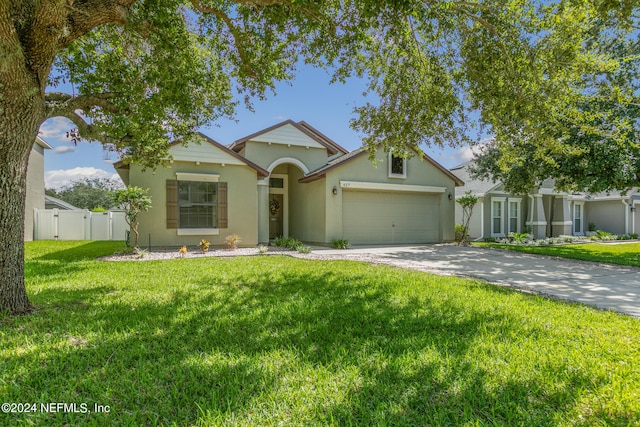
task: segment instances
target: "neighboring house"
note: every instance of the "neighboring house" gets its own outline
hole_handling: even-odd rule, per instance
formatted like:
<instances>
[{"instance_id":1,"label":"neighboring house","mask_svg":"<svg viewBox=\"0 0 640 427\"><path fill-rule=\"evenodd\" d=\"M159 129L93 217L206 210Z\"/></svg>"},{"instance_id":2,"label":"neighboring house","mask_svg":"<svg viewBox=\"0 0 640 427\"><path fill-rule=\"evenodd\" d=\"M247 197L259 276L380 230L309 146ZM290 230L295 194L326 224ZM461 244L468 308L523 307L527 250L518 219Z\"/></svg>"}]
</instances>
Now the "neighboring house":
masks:
<instances>
[{"instance_id":1,"label":"neighboring house","mask_svg":"<svg viewBox=\"0 0 640 427\"><path fill-rule=\"evenodd\" d=\"M24 222L24 241L33 241L34 214L34 208L42 209L45 207L44 168L44 150L53 148L39 137L37 137L30 154L28 161Z\"/></svg>"},{"instance_id":2,"label":"neighboring house","mask_svg":"<svg viewBox=\"0 0 640 427\"><path fill-rule=\"evenodd\" d=\"M552 180L547 180L538 188L525 196L513 195L505 192L502 183L471 178L469 171L471 161L450 169L450 171L466 184L456 188L456 198L469 191L480 199L474 208L469 228L469 234L472 239L506 237L510 232L522 233L526 230L531 232L534 237L538 239L563 235L572 235L581 236L586 234L589 223L594 223L598 229L617 234L630 234L640 232L640 213L636 208L640 203L640 193L634 190L624 194L617 192L597 194L571 194L555 191ZM456 223L462 223L462 209L456 202Z\"/></svg>"},{"instance_id":3,"label":"neighboring house","mask_svg":"<svg viewBox=\"0 0 640 427\"><path fill-rule=\"evenodd\" d=\"M134 164L128 166L120 162L113 165L125 183L150 189L153 208L140 216L141 245L163 246L194 245L204 238L214 245L224 245L224 237L234 233L240 235L243 245L248 246L265 243L278 236L291 236L307 242L326 244L335 239L347 239L353 244L431 243L454 240L454 199L455 185L463 185L460 180L424 153L405 160L380 151L376 154L377 168L372 164L366 151L360 150L349 152L306 123L288 120L241 139L227 147L203 135L204 144L172 144L170 151L173 158L168 165L153 172Z\"/></svg>"},{"instance_id":4,"label":"neighboring house","mask_svg":"<svg viewBox=\"0 0 640 427\"><path fill-rule=\"evenodd\" d=\"M45 204L43 208L48 209L72 210L79 210L81 209L70 204L62 200L48 195L44 195Z\"/></svg>"}]
</instances>

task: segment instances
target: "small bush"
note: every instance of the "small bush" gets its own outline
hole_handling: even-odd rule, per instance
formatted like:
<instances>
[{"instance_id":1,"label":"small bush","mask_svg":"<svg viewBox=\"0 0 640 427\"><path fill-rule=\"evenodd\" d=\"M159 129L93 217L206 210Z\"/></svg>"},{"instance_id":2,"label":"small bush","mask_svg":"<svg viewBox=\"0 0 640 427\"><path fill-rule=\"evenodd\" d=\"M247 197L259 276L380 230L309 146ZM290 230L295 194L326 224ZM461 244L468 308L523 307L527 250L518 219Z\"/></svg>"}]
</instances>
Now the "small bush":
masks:
<instances>
[{"instance_id":1,"label":"small bush","mask_svg":"<svg viewBox=\"0 0 640 427\"><path fill-rule=\"evenodd\" d=\"M97 206L91 210L91 212L96 213L101 213L108 212L106 211L108 210L101 206Z\"/></svg>"},{"instance_id":2,"label":"small bush","mask_svg":"<svg viewBox=\"0 0 640 427\"><path fill-rule=\"evenodd\" d=\"M602 241L609 240L614 240L615 238L615 236L611 233L606 231L598 230L595 233L595 237L599 240L604 240Z\"/></svg>"},{"instance_id":3,"label":"small bush","mask_svg":"<svg viewBox=\"0 0 640 427\"><path fill-rule=\"evenodd\" d=\"M268 247L264 245L259 245L258 248L259 253L262 254L266 253L268 251Z\"/></svg>"},{"instance_id":4,"label":"small bush","mask_svg":"<svg viewBox=\"0 0 640 427\"><path fill-rule=\"evenodd\" d=\"M513 232L509 234L509 238L516 244L524 244L530 236L526 233L517 233Z\"/></svg>"},{"instance_id":5,"label":"small bush","mask_svg":"<svg viewBox=\"0 0 640 427\"><path fill-rule=\"evenodd\" d=\"M241 241L240 236L237 234L234 234L226 236L225 241L229 249L233 250L237 249L238 245Z\"/></svg>"},{"instance_id":6,"label":"small bush","mask_svg":"<svg viewBox=\"0 0 640 427\"><path fill-rule=\"evenodd\" d=\"M311 252L312 251L310 247L305 245L299 245L296 250L300 253L306 254Z\"/></svg>"},{"instance_id":7,"label":"small bush","mask_svg":"<svg viewBox=\"0 0 640 427\"><path fill-rule=\"evenodd\" d=\"M343 239L335 239L333 240L332 241L332 247L336 249L347 249L351 245L350 244L349 240Z\"/></svg>"},{"instance_id":8,"label":"small bush","mask_svg":"<svg viewBox=\"0 0 640 427\"><path fill-rule=\"evenodd\" d=\"M497 239L492 237L485 237L483 240L484 242L489 243L496 243L497 241Z\"/></svg>"},{"instance_id":9,"label":"small bush","mask_svg":"<svg viewBox=\"0 0 640 427\"><path fill-rule=\"evenodd\" d=\"M184 257L187 253L188 251L186 246L184 244L179 250L178 252L180 257Z\"/></svg>"},{"instance_id":10,"label":"small bush","mask_svg":"<svg viewBox=\"0 0 640 427\"><path fill-rule=\"evenodd\" d=\"M206 253L208 250L210 246L210 242L205 239L202 239L198 245L201 249L202 253Z\"/></svg>"},{"instance_id":11,"label":"small bush","mask_svg":"<svg viewBox=\"0 0 640 427\"><path fill-rule=\"evenodd\" d=\"M629 235L631 239L636 240L637 240L639 235L637 234L639 233L632 233Z\"/></svg>"},{"instance_id":12,"label":"small bush","mask_svg":"<svg viewBox=\"0 0 640 427\"><path fill-rule=\"evenodd\" d=\"M143 259L147 257L149 253L148 250L140 248L141 247L135 247L133 250L133 254L137 256L139 259Z\"/></svg>"},{"instance_id":13,"label":"small bush","mask_svg":"<svg viewBox=\"0 0 640 427\"><path fill-rule=\"evenodd\" d=\"M294 238L290 237L281 237L274 239L274 243L273 241L274 246L294 250L298 250L299 247L303 245L302 242Z\"/></svg>"},{"instance_id":14,"label":"small bush","mask_svg":"<svg viewBox=\"0 0 640 427\"><path fill-rule=\"evenodd\" d=\"M591 232L595 232L597 229L596 223L590 222L588 224L588 231Z\"/></svg>"}]
</instances>

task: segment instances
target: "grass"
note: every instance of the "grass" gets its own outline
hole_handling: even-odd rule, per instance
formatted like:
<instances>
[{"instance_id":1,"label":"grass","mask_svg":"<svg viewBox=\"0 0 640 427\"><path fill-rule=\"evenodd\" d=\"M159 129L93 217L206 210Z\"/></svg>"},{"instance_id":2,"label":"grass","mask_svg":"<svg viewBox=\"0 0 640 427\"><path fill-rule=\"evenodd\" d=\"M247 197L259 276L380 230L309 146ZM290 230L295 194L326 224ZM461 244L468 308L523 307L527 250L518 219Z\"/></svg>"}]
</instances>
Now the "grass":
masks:
<instances>
[{"instance_id":1,"label":"grass","mask_svg":"<svg viewBox=\"0 0 640 427\"><path fill-rule=\"evenodd\" d=\"M532 246L510 245L491 243L477 242L474 246L497 248L527 253L544 255L588 261L631 266L640 266L640 243L595 243L576 244L552 246Z\"/></svg>"},{"instance_id":2,"label":"grass","mask_svg":"<svg viewBox=\"0 0 640 427\"><path fill-rule=\"evenodd\" d=\"M59 402L109 405L110 413L60 413L0 414L0 425L95 426L176 425L180 426L329 425L456 425L479 426L510 425L639 425L640 414L640 320L572 304L566 304L474 281L347 261L322 262L275 256L108 263L91 259L121 249L110 242L35 242L27 244L27 285L32 301L41 308L33 315L21 317L0 317L0 395L5 402Z\"/></svg>"}]
</instances>

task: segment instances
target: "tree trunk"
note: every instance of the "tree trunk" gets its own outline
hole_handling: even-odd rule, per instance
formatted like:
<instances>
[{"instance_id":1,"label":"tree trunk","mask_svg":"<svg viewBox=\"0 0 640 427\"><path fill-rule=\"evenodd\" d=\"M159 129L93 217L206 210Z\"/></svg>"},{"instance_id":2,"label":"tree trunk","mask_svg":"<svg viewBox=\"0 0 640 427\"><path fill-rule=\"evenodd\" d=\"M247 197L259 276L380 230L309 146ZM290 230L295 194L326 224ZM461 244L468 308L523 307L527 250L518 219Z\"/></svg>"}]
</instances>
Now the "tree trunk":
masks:
<instances>
[{"instance_id":1,"label":"tree trunk","mask_svg":"<svg viewBox=\"0 0 640 427\"><path fill-rule=\"evenodd\" d=\"M43 93L34 74L26 72L16 72L19 67L9 67L0 68L0 77L5 84L0 85L0 311L12 314L20 314L30 312L33 308L27 296L24 279L24 215L26 191L27 162L39 128L45 116Z\"/></svg>"}]
</instances>

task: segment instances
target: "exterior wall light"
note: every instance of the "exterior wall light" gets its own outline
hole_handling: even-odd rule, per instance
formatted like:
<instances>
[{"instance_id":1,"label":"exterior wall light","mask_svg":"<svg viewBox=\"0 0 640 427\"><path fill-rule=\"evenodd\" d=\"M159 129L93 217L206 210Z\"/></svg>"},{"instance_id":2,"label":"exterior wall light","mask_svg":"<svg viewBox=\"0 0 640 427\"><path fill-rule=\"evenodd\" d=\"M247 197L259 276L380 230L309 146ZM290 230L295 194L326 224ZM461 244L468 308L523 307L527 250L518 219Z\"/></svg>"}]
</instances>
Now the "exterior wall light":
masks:
<instances>
[{"instance_id":1,"label":"exterior wall light","mask_svg":"<svg viewBox=\"0 0 640 427\"><path fill-rule=\"evenodd\" d=\"M336 186L334 186L332 190L332 193L335 197L338 193L338 191Z\"/></svg>"}]
</instances>

